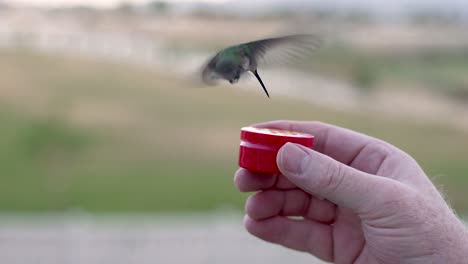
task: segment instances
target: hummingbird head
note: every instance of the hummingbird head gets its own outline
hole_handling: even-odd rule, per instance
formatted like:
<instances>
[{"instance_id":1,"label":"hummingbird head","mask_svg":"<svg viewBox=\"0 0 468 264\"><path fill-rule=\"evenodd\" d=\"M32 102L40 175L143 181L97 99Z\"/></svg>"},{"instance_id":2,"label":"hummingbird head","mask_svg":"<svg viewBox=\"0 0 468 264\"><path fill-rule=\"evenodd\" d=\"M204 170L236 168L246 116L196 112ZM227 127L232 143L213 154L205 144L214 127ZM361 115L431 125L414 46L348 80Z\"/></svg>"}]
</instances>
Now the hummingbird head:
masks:
<instances>
[{"instance_id":1,"label":"hummingbird head","mask_svg":"<svg viewBox=\"0 0 468 264\"><path fill-rule=\"evenodd\" d=\"M216 70L216 72L223 78L227 80L232 84L237 82L239 80L241 73L241 68L237 65L231 62L221 62L217 65Z\"/></svg>"}]
</instances>

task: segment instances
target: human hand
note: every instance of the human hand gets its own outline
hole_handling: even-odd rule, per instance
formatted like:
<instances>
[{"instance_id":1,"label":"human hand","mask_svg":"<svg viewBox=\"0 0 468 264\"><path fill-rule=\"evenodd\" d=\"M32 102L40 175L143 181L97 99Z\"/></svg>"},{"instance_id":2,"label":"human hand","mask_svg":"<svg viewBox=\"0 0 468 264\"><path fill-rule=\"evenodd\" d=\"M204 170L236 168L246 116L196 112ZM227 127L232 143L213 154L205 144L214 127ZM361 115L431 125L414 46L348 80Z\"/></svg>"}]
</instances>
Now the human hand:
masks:
<instances>
[{"instance_id":1,"label":"human hand","mask_svg":"<svg viewBox=\"0 0 468 264\"><path fill-rule=\"evenodd\" d=\"M239 190L245 192L258 192L247 199L244 226L252 234L264 240L297 250L308 252L323 260L338 263L468 263L468 231L452 211L429 179L413 158L397 148L383 141L345 129L317 122L274 121L255 126L309 133L315 136L314 150L290 143L283 146L277 156L277 163L282 175L263 175L240 168L235 175L235 183ZM302 218L290 218L297 215Z\"/></svg>"}]
</instances>

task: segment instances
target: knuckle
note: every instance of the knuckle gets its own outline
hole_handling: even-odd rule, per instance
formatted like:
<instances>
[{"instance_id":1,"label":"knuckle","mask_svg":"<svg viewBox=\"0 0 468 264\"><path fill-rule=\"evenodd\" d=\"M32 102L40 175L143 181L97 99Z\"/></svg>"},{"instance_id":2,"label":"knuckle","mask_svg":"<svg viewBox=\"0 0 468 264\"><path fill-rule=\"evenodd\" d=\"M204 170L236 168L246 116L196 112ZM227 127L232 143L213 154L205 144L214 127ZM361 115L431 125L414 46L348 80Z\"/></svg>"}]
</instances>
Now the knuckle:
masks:
<instances>
[{"instance_id":1,"label":"knuckle","mask_svg":"<svg viewBox=\"0 0 468 264\"><path fill-rule=\"evenodd\" d=\"M371 152L371 154L376 155L377 155L383 159L384 158L388 156L393 152L391 148L388 144L378 141L377 142L371 143L369 146L369 148Z\"/></svg>"},{"instance_id":2,"label":"knuckle","mask_svg":"<svg viewBox=\"0 0 468 264\"><path fill-rule=\"evenodd\" d=\"M406 188L402 189L394 190L389 195L390 198L382 204L382 207L391 212L414 212L414 209L417 209L418 202L420 199L420 195L416 192Z\"/></svg>"},{"instance_id":3,"label":"knuckle","mask_svg":"<svg viewBox=\"0 0 468 264\"><path fill-rule=\"evenodd\" d=\"M366 144L362 149L359 154L363 156L372 156L376 157L376 161L377 160L383 161L386 157L391 155L393 151L390 145L386 143L379 140L375 140Z\"/></svg>"},{"instance_id":4,"label":"knuckle","mask_svg":"<svg viewBox=\"0 0 468 264\"><path fill-rule=\"evenodd\" d=\"M310 123L317 126L324 126L322 127L328 126L328 124L321 121L311 121Z\"/></svg>"},{"instance_id":5,"label":"knuckle","mask_svg":"<svg viewBox=\"0 0 468 264\"><path fill-rule=\"evenodd\" d=\"M402 160L409 165L413 167L418 167L419 169L419 165L418 163L412 156L405 152L401 150L399 152Z\"/></svg>"},{"instance_id":6,"label":"knuckle","mask_svg":"<svg viewBox=\"0 0 468 264\"><path fill-rule=\"evenodd\" d=\"M324 192L328 194L328 193L332 193L336 191L341 185L345 176L344 173L344 169L340 163L336 162L328 162L324 171L324 174L320 177L320 181L318 183L318 188L319 188Z\"/></svg>"}]
</instances>

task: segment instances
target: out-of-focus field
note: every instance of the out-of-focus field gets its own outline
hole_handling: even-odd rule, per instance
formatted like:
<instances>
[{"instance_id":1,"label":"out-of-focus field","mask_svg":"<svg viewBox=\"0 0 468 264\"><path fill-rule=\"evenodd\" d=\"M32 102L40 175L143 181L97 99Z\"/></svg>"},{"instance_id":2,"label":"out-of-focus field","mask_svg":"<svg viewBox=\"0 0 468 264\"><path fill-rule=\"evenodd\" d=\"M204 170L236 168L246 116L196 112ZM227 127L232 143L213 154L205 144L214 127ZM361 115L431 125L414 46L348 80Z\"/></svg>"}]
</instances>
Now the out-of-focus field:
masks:
<instances>
[{"instance_id":1,"label":"out-of-focus field","mask_svg":"<svg viewBox=\"0 0 468 264\"><path fill-rule=\"evenodd\" d=\"M465 191L468 184L468 132L443 121L437 122L423 121L415 122L407 119L389 118L362 112L340 112L315 106L302 101L277 96L268 101L263 95L229 86L198 88L176 76L137 66L128 66L76 56L59 56L45 55L22 49L1 49L0 54L0 97L2 108L0 114L0 163L2 167L0 191L0 211L57 211L80 209L96 212L157 212L203 210L230 208L241 209L246 196L238 193L231 181L236 168L240 127L253 123L275 119L319 120L351 128L387 140L413 155L442 189L453 206L461 213L468 213ZM400 76L410 71L402 70Z\"/></svg>"}]
</instances>

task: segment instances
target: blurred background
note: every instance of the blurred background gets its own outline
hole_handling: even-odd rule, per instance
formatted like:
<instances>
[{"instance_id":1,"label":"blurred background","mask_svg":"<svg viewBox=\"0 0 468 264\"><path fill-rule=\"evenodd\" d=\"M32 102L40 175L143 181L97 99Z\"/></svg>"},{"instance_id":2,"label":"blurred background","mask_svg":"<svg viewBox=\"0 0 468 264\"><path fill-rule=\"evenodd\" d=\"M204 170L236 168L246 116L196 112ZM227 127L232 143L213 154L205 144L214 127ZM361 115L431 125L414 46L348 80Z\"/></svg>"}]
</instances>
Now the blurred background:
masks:
<instances>
[{"instance_id":1,"label":"blurred background","mask_svg":"<svg viewBox=\"0 0 468 264\"><path fill-rule=\"evenodd\" d=\"M461 217L468 216L468 33L468 2L455 0L444 1L324 0L199 1L29 0L0 0L0 263L221 263L311 263L311 257L263 242L248 235L242 226L243 204L247 195L238 193L233 184L233 174L236 169L240 128L253 123L278 119L319 120L350 128L388 141L414 156ZM301 62L285 67L270 66L259 69L272 98L268 100L255 79L246 75L235 87L227 83L214 87L201 87L192 80L193 74L217 50L226 46L260 38L294 33L313 33L322 35L326 45Z\"/></svg>"}]
</instances>

